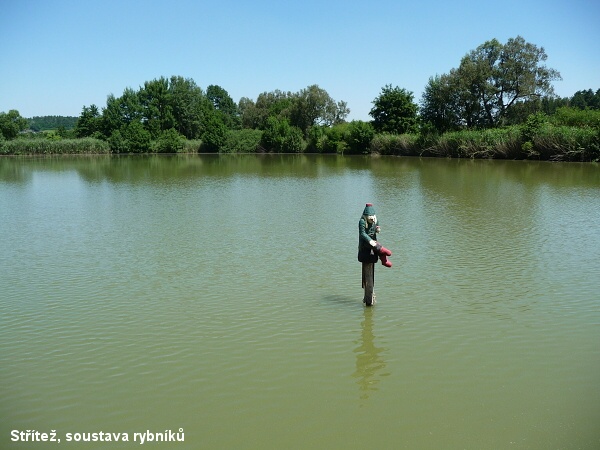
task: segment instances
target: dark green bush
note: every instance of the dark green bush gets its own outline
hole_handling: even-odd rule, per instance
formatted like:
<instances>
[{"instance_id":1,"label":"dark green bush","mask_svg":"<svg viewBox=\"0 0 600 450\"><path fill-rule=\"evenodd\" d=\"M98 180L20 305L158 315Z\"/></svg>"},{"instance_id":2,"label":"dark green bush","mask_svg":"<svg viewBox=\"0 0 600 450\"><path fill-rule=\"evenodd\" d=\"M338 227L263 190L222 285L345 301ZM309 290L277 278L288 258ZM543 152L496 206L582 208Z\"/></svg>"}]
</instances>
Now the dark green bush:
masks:
<instances>
[{"instance_id":1,"label":"dark green bush","mask_svg":"<svg viewBox=\"0 0 600 450\"><path fill-rule=\"evenodd\" d=\"M348 149L348 145L346 140L347 134L347 124L338 124L331 127L326 127L324 136L321 144L322 148L321 153L327 153L344 154Z\"/></svg>"},{"instance_id":2,"label":"dark green bush","mask_svg":"<svg viewBox=\"0 0 600 450\"><path fill-rule=\"evenodd\" d=\"M158 138L153 144L153 151L157 153L179 153L183 151L184 147L185 138L176 131L175 129L171 128L171 129L164 131L160 134Z\"/></svg>"},{"instance_id":3,"label":"dark green bush","mask_svg":"<svg viewBox=\"0 0 600 450\"><path fill-rule=\"evenodd\" d=\"M299 128L290 125L287 119L279 119L275 117L269 117L267 121L267 125L261 137L260 145L268 151L272 151L282 153L298 153L304 151L306 145L304 141L302 132Z\"/></svg>"},{"instance_id":4,"label":"dark green bush","mask_svg":"<svg viewBox=\"0 0 600 450\"><path fill-rule=\"evenodd\" d=\"M202 141L201 152L216 153L224 146L226 140L228 129L221 118L218 115L214 114L207 120L205 132L202 135Z\"/></svg>"},{"instance_id":5,"label":"dark green bush","mask_svg":"<svg viewBox=\"0 0 600 450\"><path fill-rule=\"evenodd\" d=\"M128 153L128 146L126 141L119 130L115 130L108 139L108 143L112 153Z\"/></svg>"},{"instance_id":6,"label":"dark green bush","mask_svg":"<svg viewBox=\"0 0 600 450\"><path fill-rule=\"evenodd\" d=\"M245 129L240 130L231 130L228 132L223 146L220 150L221 153L255 153L259 148L262 135L262 130Z\"/></svg>"},{"instance_id":7,"label":"dark green bush","mask_svg":"<svg viewBox=\"0 0 600 450\"><path fill-rule=\"evenodd\" d=\"M369 153L371 142L375 134L374 128L370 123L361 121L351 121L348 125L345 135L345 140L347 144L347 148L346 152L352 154L364 154Z\"/></svg>"},{"instance_id":8,"label":"dark green bush","mask_svg":"<svg viewBox=\"0 0 600 450\"><path fill-rule=\"evenodd\" d=\"M108 143L112 152L115 153L146 153L152 150L151 134L145 129L141 123L136 121L124 126L119 130L115 130L108 139Z\"/></svg>"},{"instance_id":9,"label":"dark green bush","mask_svg":"<svg viewBox=\"0 0 600 450\"><path fill-rule=\"evenodd\" d=\"M587 127L599 129L600 127L600 110L587 109L583 110L575 108L564 107L557 109L556 113L551 118L551 122L555 125L559 126L580 127Z\"/></svg>"},{"instance_id":10,"label":"dark green bush","mask_svg":"<svg viewBox=\"0 0 600 450\"><path fill-rule=\"evenodd\" d=\"M535 113L528 116L526 120L521 126L522 139L523 143L533 142L534 137L538 134L540 130L548 121L548 116L543 113Z\"/></svg>"}]
</instances>

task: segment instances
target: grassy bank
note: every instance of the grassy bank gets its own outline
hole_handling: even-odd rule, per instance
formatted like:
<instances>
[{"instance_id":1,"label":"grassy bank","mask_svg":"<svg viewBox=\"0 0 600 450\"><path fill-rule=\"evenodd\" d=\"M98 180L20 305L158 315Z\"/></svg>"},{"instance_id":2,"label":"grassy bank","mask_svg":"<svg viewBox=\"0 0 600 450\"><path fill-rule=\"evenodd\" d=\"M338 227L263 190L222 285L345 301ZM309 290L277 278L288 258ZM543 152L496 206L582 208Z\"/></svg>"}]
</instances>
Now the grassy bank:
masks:
<instances>
[{"instance_id":1,"label":"grassy bank","mask_svg":"<svg viewBox=\"0 0 600 450\"><path fill-rule=\"evenodd\" d=\"M440 135L408 134L403 135L375 134L359 153L401 156L419 156L457 158L528 159L558 161L600 161L600 126L573 126L532 121L526 125L484 130L465 130L445 133ZM123 153L112 148L109 142L93 138L71 139L20 138L7 141L0 141L0 155L30 155L97 154ZM239 130L230 132L227 138L219 149L219 153L252 153L268 151L260 145L261 132L256 130ZM204 148L200 140L184 140L175 147L161 145L158 141L148 145L146 153L196 153L203 152ZM321 152L350 154L344 133L339 133L339 141Z\"/></svg>"},{"instance_id":2,"label":"grassy bank","mask_svg":"<svg viewBox=\"0 0 600 450\"><path fill-rule=\"evenodd\" d=\"M67 139L27 138L29 139L17 139L0 142L0 155L40 155L81 154L110 154L110 149L109 144L105 141L93 138Z\"/></svg>"},{"instance_id":3,"label":"grassy bank","mask_svg":"<svg viewBox=\"0 0 600 450\"><path fill-rule=\"evenodd\" d=\"M425 137L418 135L376 135L371 144L371 151L386 155L447 157L454 158L528 159L558 161L600 161L600 130L591 128L543 126L532 136L528 136L518 127L476 131L466 130L446 133L442 135Z\"/></svg>"}]
</instances>

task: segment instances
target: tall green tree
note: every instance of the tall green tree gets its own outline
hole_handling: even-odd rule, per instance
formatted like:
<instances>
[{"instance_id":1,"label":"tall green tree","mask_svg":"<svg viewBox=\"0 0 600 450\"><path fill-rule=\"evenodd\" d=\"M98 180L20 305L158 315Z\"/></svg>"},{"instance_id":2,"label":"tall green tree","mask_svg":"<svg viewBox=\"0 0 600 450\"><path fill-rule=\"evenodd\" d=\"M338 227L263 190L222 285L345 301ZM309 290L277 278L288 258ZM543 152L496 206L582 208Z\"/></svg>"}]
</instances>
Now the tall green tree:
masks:
<instances>
[{"instance_id":1,"label":"tall green tree","mask_svg":"<svg viewBox=\"0 0 600 450\"><path fill-rule=\"evenodd\" d=\"M150 134L152 139L156 139L168 130L173 129L188 139L199 139L204 132L204 125L207 121L207 117L214 111L214 107L209 99L193 80L177 76L173 76L169 79L163 77L147 82L137 91L127 87L121 97L116 97L112 94L108 96L106 106L102 111L101 127L103 135L107 137L112 136L113 132L119 130L123 137L123 128L134 122L140 122Z\"/></svg>"},{"instance_id":2,"label":"tall green tree","mask_svg":"<svg viewBox=\"0 0 600 450\"><path fill-rule=\"evenodd\" d=\"M571 106L581 109L600 109L600 88L594 93L591 88L587 90L581 90L576 92L571 99Z\"/></svg>"},{"instance_id":3,"label":"tall green tree","mask_svg":"<svg viewBox=\"0 0 600 450\"><path fill-rule=\"evenodd\" d=\"M119 130L123 127L128 125L133 122L141 122L143 118L143 113L137 92L130 88L126 88L121 97L116 97L111 93L107 98L107 105L102 111L102 132L106 137L111 136L114 131Z\"/></svg>"},{"instance_id":4,"label":"tall green tree","mask_svg":"<svg viewBox=\"0 0 600 450\"><path fill-rule=\"evenodd\" d=\"M242 97L238 103L238 110L240 115L241 127L244 129L259 129L258 111L255 102L251 99L247 97Z\"/></svg>"},{"instance_id":5,"label":"tall green tree","mask_svg":"<svg viewBox=\"0 0 600 450\"><path fill-rule=\"evenodd\" d=\"M74 132L76 137L80 138L92 136L97 133L101 132L102 126L101 120L102 120L100 112L98 108L94 103L88 107L84 106L80 115L75 125Z\"/></svg>"},{"instance_id":6,"label":"tall green tree","mask_svg":"<svg viewBox=\"0 0 600 450\"><path fill-rule=\"evenodd\" d=\"M173 76L170 80L169 88L171 96L171 105L175 123L175 127L177 131L188 139L199 139L204 131L204 124L207 118L212 112L214 108L210 101L199 86L191 79L178 76Z\"/></svg>"},{"instance_id":7,"label":"tall green tree","mask_svg":"<svg viewBox=\"0 0 600 450\"><path fill-rule=\"evenodd\" d=\"M201 137L202 141L202 150L208 152L218 152L224 145L226 140L228 129L223 120L222 116L215 111L207 115L204 126L204 131Z\"/></svg>"},{"instance_id":8,"label":"tall green tree","mask_svg":"<svg viewBox=\"0 0 600 450\"><path fill-rule=\"evenodd\" d=\"M454 130L460 127L461 119L461 113L457 108L458 102L454 101L453 97L457 91L453 84L453 80L450 75L437 75L430 78L423 92L419 114L423 122L431 124L437 131L444 132Z\"/></svg>"},{"instance_id":9,"label":"tall green tree","mask_svg":"<svg viewBox=\"0 0 600 450\"><path fill-rule=\"evenodd\" d=\"M300 91L294 96L290 113L290 124L300 129L305 135L311 126L318 125L330 126L344 121L350 111L345 102L341 101L336 103L326 91L317 85L312 85Z\"/></svg>"},{"instance_id":10,"label":"tall green tree","mask_svg":"<svg viewBox=\"0 0 600 450\"><path fill-rule=\"evenodd\" d=\"M279 119L284 118L289 120L294 99L294 93L278 90L268 92L264 92L258 95L256 102L246 98L241 99L239 104L243 128L249 128L263 130L267 129L267 121L269 117L274 117Z\"/></svg>"},{"instance_id":11,"label":"tall green tree","mask_svg":"<svg viewBox=\"0 0 600 450\"><path fill-rule=\"evenodd\" d=\"M145 128L149 131L152 138L155 139L165 131L175 127L175 120L172 107L171 94L169 87L169 80L163 77L145 82L143 87L138 91L138 95L142 114L142 122Z\"/></svg>"},{"instance_id":12,"label":"tall green tree","mask_svg":"<svg viewBox=\"0 0 600 450\"><path fill-rule=\"evenodd\" d=\"M219 86L215 85L209 85L207 88L206 95L213 105L215 110L222 116L223 123L230 129L239 129L241 124L240 113L239 115L238 105L235 103L226 90Z\"/></svg>"},{"instance_id":13,"label":"tall green tree","mask_svg":"<svg viewBox=\"0 0 600 450\"><path fill-rule=\"evenodd\" d=\"M23 118L18 111L13 109L8 111L8 113L0 112L0 133L5 139L10 140L16 138L20 132L28 128L28 123L27 119Z\"/></svg>"},{"instance_id":14,"label":"tall green tree","mask_svg":"<svg viewBox=\"0 0 600 450\"><path fill-rule=\"evenodd\" d=\"M312 126L330 126L344 122L350 111L345 101L336 102L325 90L316 85L312 85L295 93L278 90L261 93L257 98L255 102L247 98L242 98L238 104L241 118L242 127L264 130L273 125L267 119L274 117L279 121L285 119L289 124L301 130L305 137Z\"/></svg>"},{"instance_id":15,"label":"tall green tree","mask_svg":"<svg viewBox=\"0 0 600 450\"><path fill-rule=\"evenodd\" d=\"M532 101L543 97L553 95L552 81L560 79L560 75L556 70L546 67L543 63L547 58L544 48L527 42L520 36L508 40L505 45L494 39L487 41L463 57L458 68L451 70L448 75L440 79L449 91L446 97L448 104L444 105L436 104L441 100L433 95L435 85L430 82L423 98L422 109L428 116L431 123L444 123L441 112L454 111L461 120L457 122L471 128L489 128L506 124L511 109L521 102ZM437 121L432 119L436 108L438 112Z\"/></svg>"},{"instance_id":16,"label":"tall green tree","mask_svg":"<svg viewBox=\"0 0 600 450\"><path fill-rule=\"evenodd\" d=\"M457 69L451 69L450 73L430 78L425 88L420 104L420 118L423 123L432 125L439 132L457 130L461 128L476 128L485 126L485 117L484 110L477 97L473 95L469 89L465 88L464 81Z\"/></svg>"},{"instance_id":17,"label":"tall green tree","mask_svg":"<svg viewBox=\"0 0 600 450\"><path fill-rule=\"evenodd\" d=\"M373 102L374 105L369 114L373 118L372 125L376 132L386 132L396 134L408 133L417 131L417 114L418 106L413 102L413 93L401 88L388 84L382 88L382 92L377 96Z\"/></svg>"}]
</instances>

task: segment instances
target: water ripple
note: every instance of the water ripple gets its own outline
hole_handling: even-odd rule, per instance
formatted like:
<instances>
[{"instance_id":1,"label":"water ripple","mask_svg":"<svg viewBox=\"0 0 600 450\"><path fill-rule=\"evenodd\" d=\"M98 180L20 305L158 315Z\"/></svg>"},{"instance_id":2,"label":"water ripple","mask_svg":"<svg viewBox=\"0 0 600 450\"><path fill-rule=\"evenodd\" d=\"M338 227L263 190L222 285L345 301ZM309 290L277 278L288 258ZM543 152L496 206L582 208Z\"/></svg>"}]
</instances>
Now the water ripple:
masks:
<instances>
[{"instance_id":1,"label":"water ripple","mask_svg":"<svg viewBox=\"0 0 600 450\"><path fill-rule=\"evenodd\" d=\"M254 438L265 448L267 435L289 444L291 436L306 436L308 428L323 437L323 446L334 448L339 441L329 435L350 435L358 446L367 443L346 424L357 423L394 442L423 443L413 436L444 424L461 432L488 429L492 449L502 440L484 421L520 436L531 436L536 422L556 426L564 412L580 422L597 417L600 305L598 294L598 186L569 187L546 180L537 184L523 180L503 164L475 168L437 160L424 168L422 161L392 161L389 167L331 168L332 176L238 174L210 179L207 173L176 182L120 181L85 182L74 172L36 171L22 189L0 190L2 206L13 202L8 219L0 223L0 233L7 237L0 259L0 369L3 427L54 427L76 431L100 427L131 430L185 426L193 436L220 443ZM392 269L376 266L376 307L363 307L359 264L356 260L356 226L364 195L377 204L384 229L379 237L394 252ZM243 446L216 445L212 448L238 448ZM443 436L432 447L445 446Z\"/></svg>"}]
</instances>

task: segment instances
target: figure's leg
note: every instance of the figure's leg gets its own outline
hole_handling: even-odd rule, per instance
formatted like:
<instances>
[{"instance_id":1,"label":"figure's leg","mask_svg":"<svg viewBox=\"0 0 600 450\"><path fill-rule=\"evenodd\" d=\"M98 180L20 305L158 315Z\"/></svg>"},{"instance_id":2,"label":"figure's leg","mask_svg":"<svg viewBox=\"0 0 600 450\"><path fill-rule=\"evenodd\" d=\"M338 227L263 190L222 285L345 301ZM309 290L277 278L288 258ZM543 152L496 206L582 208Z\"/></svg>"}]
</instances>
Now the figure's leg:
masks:
<instances>
[{"instance_id":1,"label":"figure's leg","mask_svg":"<svg viewBox=\"0 0 600 450\"><path fill-rule=\"evenodd\" d=\"M382 264L383 265L387 267L392 267L392 263L387 259L387 256L391 256L392 252L388 249L379 244L378 243L376 249L380 260Z\"/></svg>"},{"instance_id":2,"label":"figure's leg","mask_svg":"<svg viewBox=\"0 0 600 450\"><path fill-rule=\"evenodd\" d=\"M382 246L382 245L378 243L376 247L377 252L380 256L382 254L386 256L392 256L392 252L388 249Z\"/></svg>"},{"instance_id":3,"label":"figure's leg","mask_svg":"<svg viewBox=\"0 0 600 450\"><path fill-rule=\"evenodd\" d=\"M392 267L392 265L391 261L388 260L386 255L384 254L379 254L379 258L383 266L384 265L386 267Z\"/></svg>"},{"instance_id":4,"label":"figure's leg","mask_svg":"<svg viewBox=\"0 0 600 450\"><path fill-rule=\"evenodd\" d=\"M362 263L362 271L364 294L363 302L366 306L370 306L375 303L374 284L374 264L370 263Z\"/></svg>"}]
</instances>

